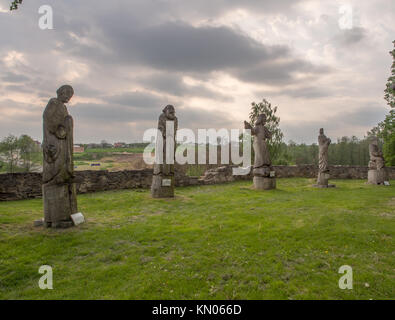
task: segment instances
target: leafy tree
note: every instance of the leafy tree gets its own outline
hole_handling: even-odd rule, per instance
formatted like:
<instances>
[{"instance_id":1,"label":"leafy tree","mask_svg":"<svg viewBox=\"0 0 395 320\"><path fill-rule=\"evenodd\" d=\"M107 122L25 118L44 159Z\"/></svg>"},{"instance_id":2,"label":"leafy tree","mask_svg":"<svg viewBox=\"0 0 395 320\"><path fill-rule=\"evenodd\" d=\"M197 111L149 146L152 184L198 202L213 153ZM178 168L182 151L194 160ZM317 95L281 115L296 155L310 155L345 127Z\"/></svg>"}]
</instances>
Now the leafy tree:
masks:
<instances>
[{"instance_id":1,"label":"leafy tree","mask_svg":"<svg viewBox=\"0 0 395 320\"><path fill-rule=\"evenodd\" d=\"M389 53L391 54L393 58L393 62L391 68L391 75L388 79L386 86L385 93L385 99L391 108L395 108L395 41L393 41L394 47L394 49Z\"/></svg>"},{"instance_id":2,"label":"leafy tree","mask_svg":"<svg viewBox=\"0 0 395 320\"><path fill-rule=\"evenodd\" d=\"M24 171L28 172L31 170L32 166L35 162L39 162L41 153L39 148L32 138L27 135L22 135L18 140L18 142L19 156L22 161L22 166L24 170Z\"/></svg>"},{"instance_id":3,"label":"leafy tree","mask_svg":"<svg viewBox=\"0 0 395 320\"><path fill-rule=\"evenodd\" d=\"M392 109L386 117L384 121L379 124L379 137L383 139L384 144L383 147L383 151L384 157L388 166L395 166L395 40L394 43L394 49L390 53L393 58L393 62L391 68L391 75L388 79L386 86L385 93L384 97L388 104Z\"/></svg>"},{"instance_id":4,"label":"leafy tree","mask_svg":"<svg viewBox=\"0 0 395 320\"><path fill-rule=\"evenodd\" d=\"M10 7L10 11L15 10L17 10L19 5L23 3L21 2L24 0L15 0L11 3Z\"/></svg>"},{"instance_id":5,"label":"leafy tree","mask_svg":"<svg viewBox=\"0 0 395 320\"><path fill-rule=\"evenodd\" d=\"M0 153L7 164L8 168L7 172L14 173L17 166L19 160L18 143L18 138L15 136L10 134L10 135L4 138L0 143Z\"/></svg>"},{"instance_id":6,"label":"leafy tree","mask_svg":"<svg viewBox=\"0 0 395 320\"><path fill-rule=\"evenodd\" d=\"M272 132L272 138L268 141L268 145L271 157L274 163L279 163L276 161L280 160L280 156L282 152L282 146L283 134L279 126L280 118L276 114L278 107L272 107L271 103L264 99L258 103L252 102L251 106L251 111L249 115L250 121L250 125L254 127L257 119L260 114L265 114L267 121L266 125L269 131ZM283 153L281 161L283 163L287 156Z\"/></svg>"},{"instance_id":7,"label":"leafy tree","mask_svg":"<svg viewBox=\"0 0 395 320\"><path fill-rule=\"evenodd\" d=\"M386 165L391 166L395 166L395 110L390 110L390 114L386 116L385 120L381 123L382 130L380 135L383 139L384 140L383 151L384 157L386 161Z\"/></svg>"}]
</instances>

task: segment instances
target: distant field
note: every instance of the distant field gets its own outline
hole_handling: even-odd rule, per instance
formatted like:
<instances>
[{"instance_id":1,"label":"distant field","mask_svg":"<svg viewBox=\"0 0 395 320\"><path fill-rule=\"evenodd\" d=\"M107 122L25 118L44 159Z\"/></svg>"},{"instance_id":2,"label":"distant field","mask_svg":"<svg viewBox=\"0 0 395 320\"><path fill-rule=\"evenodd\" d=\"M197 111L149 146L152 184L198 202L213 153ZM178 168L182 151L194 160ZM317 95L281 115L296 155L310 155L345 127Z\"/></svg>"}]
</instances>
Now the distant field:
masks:
<instances>
[{"instance_id":1,"label":"distant field","mask_svg":"<svg viewBox=\"0 0 395 320\"><path fill-rule=\"evenodd\" d=\"M86 224L67 230L48 230L31 226L33 221L42 217L42 199L0 203L0 299L393 299L395 295L395 186L385 187L366 185L364 180L331 180L338 188L328 190L311 188L314 179L278 179L278 189L265 192L253 190L249 181L221 185L177 188L175 200L152 200L148 190L129 190L78 195L79 208L87 218ZM42 291L38 287L40 265L53 266L54 289ZM353 267L353 290L341 290L338 285L339 269L343 264Z\"/></svg>"},{"instance_id":2,"label":"distant field","mask_svg":"<svg viewBox=\"0 0 395 320\"><path fill-rule=\"evenodd\" d=\"M97 157L93 157L93 155L98 155L94 153L86 153L85 156L77 156L82 154L76 154L74 161L75 170L79 171L86 170L106 170L113 171L130 170L143 169L151 166L146 165L143 159L143 155L140 153L102 153Z\"/></svg>"},{"instance_id":3,"label":"distant field","mask_svg":"<svg viewBox=\"0 0 395 320\"><path fill-rule=\"evenodd\" d=\"M86 149L84 153L121 153L125 152L130 153L143 153L145 148L143 147L137 147L133 148L98 148Z\"/></svg>"}]
</instances>

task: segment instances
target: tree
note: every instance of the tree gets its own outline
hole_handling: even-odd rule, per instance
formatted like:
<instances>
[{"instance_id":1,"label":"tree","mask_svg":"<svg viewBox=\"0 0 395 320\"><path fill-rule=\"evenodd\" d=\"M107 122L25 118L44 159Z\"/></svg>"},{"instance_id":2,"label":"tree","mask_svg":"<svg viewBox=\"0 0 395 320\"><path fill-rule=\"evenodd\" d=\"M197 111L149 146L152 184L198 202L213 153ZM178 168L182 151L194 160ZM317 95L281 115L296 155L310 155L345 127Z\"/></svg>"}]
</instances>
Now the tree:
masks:
<instances>
[{"instance_id":1,"label":"tree","mask_svg":"<svg viewBox=\"0 0 395 320\"><path fill-rule=\"evenodd\" d=\"M383 151L384 157L388 166L395 166L395 41L393 41L394 49L390 53L393 59L393 62L391 68L391 75L388 79L386 86L385 93L384 97L388 104L392 109L383 122L382 121L379 125L380 130L379 137L383 139L384 144L383 147Z\"/></svg>"},{"instance_id":2,"label":"tree","mask_svg":"<svg viewBox=\"0 0 395 320\"><path fill-rule=\"evenodd\" d=\"M18 140L18 142L19 156L22 161L22 166L25 171L28 172L31 170L33 164L39 160L40 156L40 150L39 148L32 138L27 135L22 135Z\"/></svg>"},{"instance_id":3,"label":"tree","mask_svg":"<svg viewBox=\"0 0 395 320\"><path fill-rule=\"evenodd\" d=\"M17 10L19 5L23 3L21 2L24 0L15 0L11 3L10 7L10 11L15 10Z\"/></svg>"},{"instance_id":4,"label":"tree","mask_svg":"<svg viewBox=\"0 0 395 320\"><path fill-rule=\"evenodd\" d=\"M10 135L6 137L1 141L0 146L0 153L2 154L5 161L8 165L8 169L7 171L11 173L14 173L17 166L19 160L18 143L18 138L15 136L10 134Z\"/></svg>"},{"instance_id":5,"label":"tree","mask_svg":"<svg viewBox=\"0 0 395 320\"><path fill-rule=\"evenodd\" d=\"M393 41L394 47L394 49L389 53L391 54L393 58L393 62L391 68L391 75L388 79L386 86L385 93L385 99L391 108L395 108L395 41Z\"/></svg>"},{"instance_id":6,"label":"tree","mask_svg":"<svg viewBox=\"0 0 395 320\"><path fill-rule=\"evenodd\" d=\"M260 114L265 114L267 121L266 125L269 131L272 132L272 138L268 141L268 145L271 157L274 163L277 163L277 159L278 161L281 153L282 154L281 159L282 163L287 157L287 155L283 154L282 142L283 138L283 134L279 126L280 118L276 114L278 107L272 107L271 103L264 99L258 103L252 102L251 105L251 111L249 115L250 120L250 124L253 128L257 119Z\"/></svg>"},{"instance_id":7,"label":"tree","mask_svg":"<svg viewBox=\"0 0 395 320\"><path fill-rule=\"evenodd\" d=\"M384 141L383 149L383 153L386 163L386 165L391 166L395 166L395 110L390 110L390 114L386 116L385 120L381 123L382 130L380 135L383 139Z\"/></svg>"}]
</instances>

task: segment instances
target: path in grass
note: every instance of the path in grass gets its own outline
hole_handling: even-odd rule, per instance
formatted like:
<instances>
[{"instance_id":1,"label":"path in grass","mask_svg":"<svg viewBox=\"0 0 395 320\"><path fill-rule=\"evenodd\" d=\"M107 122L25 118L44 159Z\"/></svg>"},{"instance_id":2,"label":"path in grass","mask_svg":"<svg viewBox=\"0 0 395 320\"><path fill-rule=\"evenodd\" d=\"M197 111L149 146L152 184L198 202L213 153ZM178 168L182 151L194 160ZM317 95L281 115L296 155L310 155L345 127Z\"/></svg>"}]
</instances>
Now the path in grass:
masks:
<instances>
[{"instance_id":1,"label":"path in grass","mask_svg":"<svg viewBox=\"0 0 395 320\"><path fill-rule=\"evenodd\" d=\"M223 185L177 188L175 200L151 200L148 190L132 190L98 193L78 196L79 208L87 218L87 224L68 230L49 230L32 227L32 221L42 217L42 201L38 200L0 203L0 299L387 299L395 297L395 248L394 244L395 222L395 187L380 187L365 185L363 180L334 180L338 188L325 190L311 188L312 179L278 179L278 190L262 192L252 190L250 181ZM354 274L354 290L342 290L338 288L339 269L343 264L352 266ZM40 265L52 265L54 274L54 289L42 291L38 287Z\"/></svg>"}]
</instances>

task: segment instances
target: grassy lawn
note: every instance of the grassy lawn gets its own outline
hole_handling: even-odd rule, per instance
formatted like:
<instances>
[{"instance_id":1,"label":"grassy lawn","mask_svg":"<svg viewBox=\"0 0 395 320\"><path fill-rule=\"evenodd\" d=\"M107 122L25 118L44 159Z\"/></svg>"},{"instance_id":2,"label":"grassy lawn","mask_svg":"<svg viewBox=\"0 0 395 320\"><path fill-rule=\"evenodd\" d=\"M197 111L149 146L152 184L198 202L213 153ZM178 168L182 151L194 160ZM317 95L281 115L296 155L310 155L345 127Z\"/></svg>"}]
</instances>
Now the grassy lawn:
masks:
<instances>
[{"instance_id":1,"label":"grassy lawn","mask_svg":"<svg viewBox=\"0 0 395 320\"><path fill-rule=\"evenodd\" d=\"M42 201L38 200L0 203L0 299L391 299L395 298L395 186L388 187L368 186L361 180L332 180L339 188L326 190L311 188L312 179L278 179L278 190L262 192L251 190L251 182L241 182L224 185L178 188L174 200L151 200L148 190L132 190L98 193L79 196L79 208L87 218L87 224L67 230L48 230L32 227L33 220L42 218ZM38 285L39 275L38 270L41 265L53 266L54 290L39 290ZM338 288L339 268L343 265L349 265L353 268L354 290L342 290Z\"/></svg>"}]
</instances>

